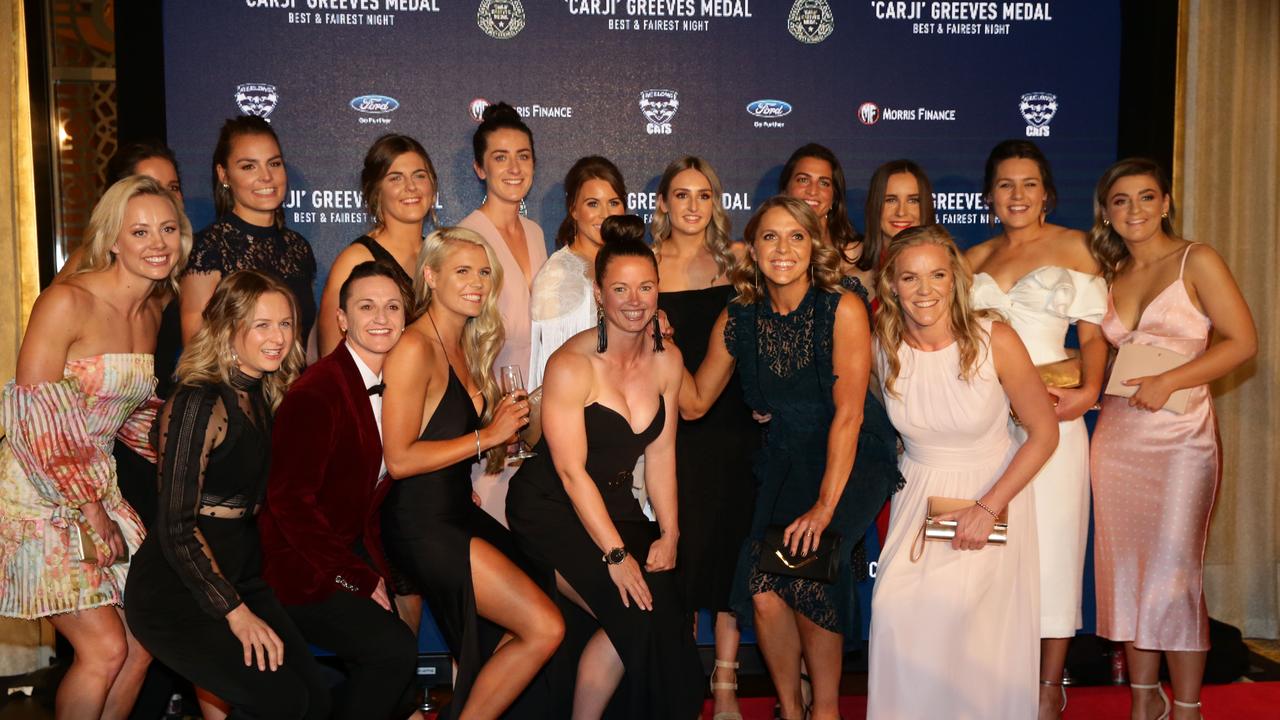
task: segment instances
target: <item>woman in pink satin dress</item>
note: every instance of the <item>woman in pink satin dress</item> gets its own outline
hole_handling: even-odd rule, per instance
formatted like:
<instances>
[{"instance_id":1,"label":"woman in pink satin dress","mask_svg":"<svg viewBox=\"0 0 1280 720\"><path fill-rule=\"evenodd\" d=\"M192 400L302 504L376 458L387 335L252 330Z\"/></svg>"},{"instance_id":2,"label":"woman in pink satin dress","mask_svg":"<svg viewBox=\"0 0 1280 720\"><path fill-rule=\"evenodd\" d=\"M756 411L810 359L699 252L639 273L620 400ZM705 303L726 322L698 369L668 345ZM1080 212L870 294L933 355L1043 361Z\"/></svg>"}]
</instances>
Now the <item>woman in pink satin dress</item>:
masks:
<instances>
[{"instance_id":1,"label":"woman in pink satin dress","mask_svg":"<svg viewBox=\"0 0 1280 720\"><path fill-rule=\"evenodd\" d=\"M1209 642L1207 614L1202 585L1203 555L1221 466L1216 421L1208 384L1232 371L1256 353L1257 341L1252 316L1226 264L1212 248L1173 236L1170 184L1157 164L1141 158L1118 162L1104 173L1096 189L1091 247L1110 285L1108 308L1100 326L1110 345L1140 344L1154 346L1192 358L1188 363L1166 372L1125 381L1138 389L1130 399L1106 395L1092 440L1091 465L1096 530L1095 551L1099 635L1125 644L1132 690L1132 718L1199 718L1199 694ZM1182 415L1163 408L1172 392L1189 388L1189 405ZM1158 682L1161 652L1168 659L1173 689L1172 706Z\"/></svg>"}]
</instances>

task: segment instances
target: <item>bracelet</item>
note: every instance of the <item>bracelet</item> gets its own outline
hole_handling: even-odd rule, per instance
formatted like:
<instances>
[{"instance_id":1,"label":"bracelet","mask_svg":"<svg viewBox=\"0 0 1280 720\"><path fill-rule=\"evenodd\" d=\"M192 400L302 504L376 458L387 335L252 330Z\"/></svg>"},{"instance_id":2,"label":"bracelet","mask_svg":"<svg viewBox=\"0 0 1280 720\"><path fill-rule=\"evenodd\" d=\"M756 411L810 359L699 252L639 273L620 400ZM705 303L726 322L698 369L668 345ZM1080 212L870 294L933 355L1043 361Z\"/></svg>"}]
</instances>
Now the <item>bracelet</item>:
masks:
<instances>
[{"instance_id":1,"label":"bracelet","mask_svg":"<svg viewBox=\"0 0 1280 720\"><path fill-rule=\"evenodd\" d=\"M998 519L999 515L981 501L976 499L975 505L990 514L994 519Z\"/></svg>"},{"instance_id":2,"label":"bracelet","mask_svg":"<svg viewBox=\"0 0 1280 720\"><path fill-rule=\"evenodd\" d=\"M478 429L474 431L476 444L477 463L482 463L482 455L480 438L479 434Z\"/></svg>"}]
</instances>

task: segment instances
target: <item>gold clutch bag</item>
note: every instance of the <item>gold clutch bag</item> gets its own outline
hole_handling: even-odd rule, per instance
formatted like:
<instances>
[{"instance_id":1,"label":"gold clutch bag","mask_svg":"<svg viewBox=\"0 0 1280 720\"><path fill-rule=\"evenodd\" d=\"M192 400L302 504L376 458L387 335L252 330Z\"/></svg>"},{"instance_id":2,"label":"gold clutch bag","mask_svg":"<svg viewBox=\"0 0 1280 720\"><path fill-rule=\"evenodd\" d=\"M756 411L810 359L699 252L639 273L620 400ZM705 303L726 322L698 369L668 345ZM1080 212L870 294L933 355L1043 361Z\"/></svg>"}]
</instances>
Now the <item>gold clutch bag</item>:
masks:
<instances>
[{"instance_id":1,"label":"gold clutch bag","mask_svg":"<svg viewBox=\"0 0 1280 720\"><path fill-rule=\"evenodd\" d=\"M1082 386L1082 362L1076 349L1067 349L1069 357L1063 360L1036 366L1042 380L1047 387L1062 388L1076 388Z\"/></svg>"},{"instance_id":2,"label":"gold clutch bag","mask_svg":"<svg viewBox=\"0 0 1280 720\"><path fill-rule=\"evenodd\" d=\"M958 523L954 520L941 520L935 519L944 514L964 510L976 504L974 500L931 496L927 500L926 518L913 544L911 552L911 561L916 562L923 555L925 540L940 540L949 541L954 539ZM1008 507L997 516L994 527L986 541L991 544L1002 545L1007 544L1008 534Z\"/></svg>"}]
</instances>

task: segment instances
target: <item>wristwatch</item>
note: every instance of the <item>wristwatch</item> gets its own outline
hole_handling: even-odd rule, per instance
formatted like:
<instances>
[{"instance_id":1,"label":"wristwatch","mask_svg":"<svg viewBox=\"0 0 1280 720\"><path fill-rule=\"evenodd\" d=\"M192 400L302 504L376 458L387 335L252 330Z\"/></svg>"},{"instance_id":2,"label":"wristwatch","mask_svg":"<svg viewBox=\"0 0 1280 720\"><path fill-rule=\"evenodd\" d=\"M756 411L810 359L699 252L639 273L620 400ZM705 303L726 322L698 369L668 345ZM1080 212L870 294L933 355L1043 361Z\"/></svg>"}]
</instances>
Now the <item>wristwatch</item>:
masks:
<instances>
[{"instance_id":1,"label":"wristwatch","mask_svg":"<svg viewBox=\"0 0 1280 720\"><path fill-rule=\"evenodd\" d=\"M602 561L609 565L616 565L622 563L628 555L628 553L625 547L617 547L606 552L602 558Z\"/></svg>"}]
</instances>

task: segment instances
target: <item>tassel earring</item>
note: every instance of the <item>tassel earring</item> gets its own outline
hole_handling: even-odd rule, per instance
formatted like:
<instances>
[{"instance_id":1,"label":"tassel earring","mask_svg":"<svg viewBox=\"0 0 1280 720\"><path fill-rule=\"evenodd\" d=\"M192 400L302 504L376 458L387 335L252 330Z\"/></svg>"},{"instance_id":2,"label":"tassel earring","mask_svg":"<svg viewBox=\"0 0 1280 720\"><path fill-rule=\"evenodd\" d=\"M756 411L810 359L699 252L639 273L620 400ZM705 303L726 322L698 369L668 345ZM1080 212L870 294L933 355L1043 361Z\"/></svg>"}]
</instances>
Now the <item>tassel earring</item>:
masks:
<instances>
[{"instance_id":1,"label":"tassel earring","mask_svg":"<svg viewBox=\"0 0 1280 720\"><path fill-rule=\"evenodd\" d=\"M655 314L652 319L652 336L654 341L653 350L656 352L664 352L664 348L663 339L660 327L659 319L657 314Z\"/></svg>"},{"instance_id":2,"label":"tassel earring","mask_svg":"<svg viewBox=\"0 0 1280 720\"><path fill-rule=\"evenodd\" d=\"M607 349L608 343L606 321L602 309L597 308L597 345L596 349L597 353L604 353Z\"/></svg>"}]
</instances>

